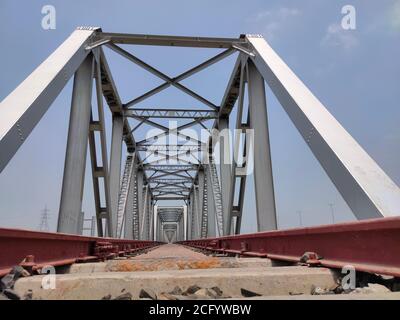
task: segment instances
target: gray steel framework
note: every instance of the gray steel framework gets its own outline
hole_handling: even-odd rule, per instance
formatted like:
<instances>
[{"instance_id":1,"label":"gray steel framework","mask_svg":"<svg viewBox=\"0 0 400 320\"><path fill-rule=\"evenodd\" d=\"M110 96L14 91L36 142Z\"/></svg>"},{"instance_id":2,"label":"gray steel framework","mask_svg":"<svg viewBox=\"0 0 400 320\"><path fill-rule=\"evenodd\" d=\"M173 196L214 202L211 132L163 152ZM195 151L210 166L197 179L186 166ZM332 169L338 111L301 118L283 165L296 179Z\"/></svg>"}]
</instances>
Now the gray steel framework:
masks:
<instances>
[{"instance_id":1,"label":"gray steel framework","mask_svg":"<svg viewBox=\"0 0 400 320\"><path fill-rule=\"evenodd\" d=\"M171 241L240 233L247 177L253 166L257 225L259 231L278 228L269 136L265 83L269 86L309 147L357 218L362 219L399 215L400 209L400 190L375 162L337 121L273 50L260 35L242 35L238 38L211 38L105 33L100 28L80 27L0 104L0 172L3 170L68 81L74 74L74 79L68 137L58 223L58 232L80 233L82 218L81 213L86 153L89 146L98 236L104 236ZM222 49L220 53L176 76L169 76L140 59L119 44L132 45L167 46ZM104 51L104 46L163 80L162 84L126 102L122 102L112 76ZM181 81L234 54L238 55L221 102L216 103L183 85ZM178 108L136 108L137 104L171 86L177 88L206 107ZM109 158L107 151L103 97L112 115L112 138ZM157 127L161 132L136 142L133 134L142 126ZM185 129L197 127L209 130L207 142L184 133ZM158 119L174 119L180 122L176 128L170 128L160 123ZM235 134L229 133L230 114L236 107ZM175 136L181 141L175 144L161 143L161 138ZM182 201L182 205L171 207L161 205L161 201ZM219 168L214 154L218 143L220 148ZM132 128L129 121L132 117L139 123ZM127 153L124 165L122 161L123 150ZM96 106L92 106L92 94L95 95Z\"/></svg>"}]
</instances>

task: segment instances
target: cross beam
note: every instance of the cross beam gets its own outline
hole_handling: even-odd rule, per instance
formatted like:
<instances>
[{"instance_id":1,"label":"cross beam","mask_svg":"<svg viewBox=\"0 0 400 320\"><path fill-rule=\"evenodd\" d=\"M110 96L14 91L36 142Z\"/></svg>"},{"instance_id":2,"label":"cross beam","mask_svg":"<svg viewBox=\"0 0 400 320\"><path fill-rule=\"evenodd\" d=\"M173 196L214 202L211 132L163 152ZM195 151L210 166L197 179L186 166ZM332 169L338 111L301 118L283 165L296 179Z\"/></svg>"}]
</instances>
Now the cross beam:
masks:
<instances>
[{"instance_id":1,"label":"cross beam","mask_svg":"<svg viewBox=\"0 0 400 320\"><path fill-rule=\"evenodd\" d=\"M107 40L114 43L137 45L171 46L178 47L214 48L230 48L236 44L246 46L246 41L243 34L238 38L227 38L205 37L196 37L176 36L154 35L133 34L115 33L110 33L102 32L97 34L97 39L102 41Z\"/></svg>"},{"instance_id":2,"label":"cross beam","mask_svg":"<svg viewBox=\"0 0 400 320\"><path fill-rule=\"evenodd\" d=\"M207 110L185 109L164 109L160 108L148 109L143 109L136 108L132 109L125 109L123 114L127 117L134 117L140 119L158 118L189 119L215 119L218 117L218 113L214 111Z\"/></svg>"},{"instance_id":3,"label":"cross beam","mask_svg":"<svg viewBox=\"0 0 400 320\"><path fill-rule=\"evenodd\" d=\"M198 100L213 109L218 111L218 107L214 104L200 95L187 88L187 87L178 82L188 77L199 70L203 69L206 66L208 66L220 60L233 53L235 51L232 49L228 49L199 66L184 73L175 78L171 78L127 51L114 44L106 44L109 48L131 61L148 71L154 75L165 81L163 84L153 89L141 96L130 101L125 104L125 107L128 107L132 105L142 101L147 98L165 89L171 85Z\"/></svg>"}]
</instances>

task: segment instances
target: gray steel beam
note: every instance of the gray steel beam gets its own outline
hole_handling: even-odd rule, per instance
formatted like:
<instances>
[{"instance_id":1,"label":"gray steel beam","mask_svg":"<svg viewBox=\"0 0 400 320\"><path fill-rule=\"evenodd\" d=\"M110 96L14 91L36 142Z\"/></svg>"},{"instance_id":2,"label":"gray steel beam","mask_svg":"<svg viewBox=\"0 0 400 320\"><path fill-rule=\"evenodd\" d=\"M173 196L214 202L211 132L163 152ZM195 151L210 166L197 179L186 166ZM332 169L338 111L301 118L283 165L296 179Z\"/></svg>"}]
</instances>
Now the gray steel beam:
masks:
<instances>
[{"instance_id":1,"label":"gray steel beam","mask_svg":"<svg viewBox=\"0 0 400 320\"><path fill-rule=\"evenodd\" d=\"M152 226L152 194L150 188L150 186L148 186L147 203L146 211L147 209L146 216L146 240L151 240L152 238L152 230L151 232Z\"/></svg>"},{"instance_id":2,"label":"gray steel beam","mask_svg":"<svg viewBox=\"0 0 400 320\"><path fill-rule=\"evenodd\" d=\"M111 206L110 204L112 218L114 226L117 226L118 199L120 190L121 168L122 149L123 135L123 130L124 122L122 117L116 114L112 118L112 133L110 157L110 167L109 171L110 189L110 198Z\"/></svg>"},{"instance_id":3,"label":"gray steel beam","mask_svg":"<svg viewBox=\"0 0 400 320\"><path fill-rule=\"evenodd\" d=\"M188 187L185 185L190 182L182 182L178 183L172 182L168 182L168 180L164 180L166 181L158 182L157 183L156 187L173 187L180 188L180 187L184 188ZM155 183L153 182L152 182L150 183Z\"/></svg>"},{"instance_id":4,"label":"gray steel beam","mask_svg":"<svg viewBox=\"0 0 400 320\"><path fill-rule=\"evenodd\" d=\"M254 178L257 216L257 231L273 230L277 229L277 223L274 190L270 146L268 124L267 108L264 84L264 80L252 61L248 61L248 66L247 68L249 107L250 127L254 130L254 143L253 147L254 163Z\"/></svg>"},{"instance_id":5,"label":"gray steel beam","mask_svg":"<svg viewBox=\"0 0 400 320\"><path fill-rule=\"evenodd\" d=\"M162 224L159 216L157 214L157 239L158 241L162 241Z\"/></svg>"},{"instance_id":6,"label":"gray steel beam","mask_svg":"<svg viewBox=\"0 0 400 320\"><path fill-rule=\"evenodd\" d=\"M95 33L95 28L88 30L77 30L72 33L69 38L65 41L11 93L0 103L0 171L1 173L22 144L25 142L30 133L48 109L51 104L86 57L89 52L85 50L85 47Z\"/></svg>"},{"instance_id":7,"label":"gray steel beam","mask_svg":"<svg viewBox=\"0 0 400 320\"><path fill-rule=\"evenodd\" d=\"M158 186L152 187L152 191L155 192L175 192L177 193L188 192L190 191L190 187L181 187L173 185L165 185L161 186Z\"/></svg>"},{"instance_id":8,"label":"gray steel beam","mask_svg":"<svg viewBox=\"0 0 400 320\"><path fill-rule=\"evenodd\" d=\"M141 124L143 121L143 123L162 130L165 131L169 130L168 129L168 127L166 127L160 124L153 121L146 119L148 118L143 117L139 117L132 115L132 117L136 119L141 121Z\"/></svg>"},{"instance_id":9,"label":"gray steel beam","mask_svg":"<svg viewBox=\"0 0 400 320\"><path fill-rule=\"evenodd\" d=\"M154 141L154 139L156 139L172 134L179 136L185 137L188 141L192 141L201 144L205 144L201 141L193 138L180 132L180 130L193 126L199 123L197 122L199 121L193 121L186 124L184 124L176 128L170 129L167 131L162 132L151 137L149 137L138 142L137 141L137 145L139 145L147 143Z\"/></svg>"},{"instance_id":10,"label":"gray steel beam","mask_svg":"<svg viewBox=\"0 0 400 320\"><path fill-rule=\"evenodd\" d=\"M144 207L143 191L144 179L144 174L143 170L139 169L138 168L137 175L137 188L138 206L138 210L139 226L138 231L139 229L139 240L143 240L142 236L143 236L141 232L144 219L144 214L145 214L143 209Z\"/></svg>"},{"instance_id":11,"label":"gray steel beam","mask_svg":"<svg viewBox=\"0 0 400 320\"><path fill-rule=\"evenodd\" d=\"M149 108L143 109L136 108L132 109L126 109L123 114L128 117L146 118L159 118L164 119L162 118L185 119L195 119L199 118L204 119L216 119L218 115L217 111L207 110L200 110L192 109L194 110L186 109L161 109L163 108L147 109Z\"/></svg>"},{"instance_id":12,"label":"gray steel beam","mask_svg":"<svg viewBox=\"0 0 400 320\"><path fill-rule=\"evenodd\" d=\"M153 176L148 178L148 181L154 182L158 182L154 180L158 180L162 178L172 179L176 179L178 178L189 182L193 181L193 177L188 176L180 174L177 172L167 172L165 173L161 171L157 171L158 175Z\"/></svg>"},{"instance_id":13,"label":"gray steel beam","mask_svg":"<svg viewBox=\"0 0 400 320\"><path fill-rule=\"evenodd\" d=\"M153 180L153 178L149 181L156 183L169 183L173 184L182 183L182 184L192 182L193 179L189 178L190 177L183 179L160 179L156 177Z\"/></svg>"},{"instance_id":14,"label":"gray steel beam","mask_svg":"<svg viewBox=\"0 0 400 320\"><path fill-rule=\"evenodd\" d=\"M400 211L400 189L328 111L325 107L311 92L294 73L274 51L261 36L255 36L247 35L247 39L253 48L256 57L251 58L264 79L268 84L298 130L344 199L358 219L364 219L382 217L398 216Z\"/></svg>"},{"instance_id":15,"label":"gray steel beam","mask_svg":"<svg viewBox=\"0 0 400 320\"><path fill-rule=\"evenodd\" d=\"M104 176L103 168L97 168L98 166L95 136L92 128L89 133L89 145L91 164L92 178L93 186L94 202L96 217L97 228L98 232L98 236L104 236L104 230L102 221L103 217L103 211L107 208L102 208L101 201L100 189L99 178L100 176ZM92 123L92 115L89 117L91 118L90 122Z\"/></svg>"},{"instance_id":16,"label":"gray steel beam","mask_svg":"<svg viewBox=\"0 0 400 320\"><path fill-rule=\"evenodd\" d=\"M153 207L153 240L156 241L158 240L159 224L159 220L157 210L158 212L158 207L159 206L155 205Z\"/></svg>"},{"instance_id":17,"label":"gray steel beam","mask_svg":"<svg viewBox=\"0 0 400 320\"><path fill-rule=\"evenodd\" d=\"M235 221L234 229L234 234L238 234L241 226L241 219L244 202L247 172L247 168L250 144L247 142L248 138L245 133L242 150L240 150L240 145L241 141L240 137L243 127L244 102L245 90L245 82L247 81L246 68L246 57L242 56L241 69L240 73L239 86L237 109L236 115L235 136L233 151L233 159L231 169L232 169L230 191L230 199L228 203L229 207L229 218L225 221L227 230L231 233L233 218ZM249 113L245 126L249 128ZM234 202L236 198L238 202ZM235 196L237 193L237 199Z\"/></svg>"},{"instance_id":18,"label":"gray steel beam","mask_svg":"<svg viewBox=\"0 0 400 320\"><path fill-rule=\"evenodd\" d=\"M173 165L152 165L144 164L143 167L144 170L157 170L155 171L162 170L164 171L169 170L182 170L187 171L198 170L198 165L179 165L181 164Z\"/></svg>"},{"instance_id":19,"label":"gray steel beam","mask_svg":"<svg viewBox=\"0 0 400 320\"><path fill-rule=\"evenodd\" d=\"M187 206L184 206L183 209L183 217L181 218L183 225L183 232L184 230L183 237L183 241L186 241L188 238L188 229L189 231L188 224L188 210Z\"/></svg>"},{"instance_id":20,"label":"gray steel beam","mask_svg":"<svg viewBox=\"0 0 400 320\"><path fill-rule=\"evenodd\" d=\"M115 115L123 115L123 110L122 103L115 84L104 53L100 47L101 68L102 86L103 94L111 111ZM133 153L135 150L135 141L128 121L124 118L123 129L123 138L127 148L128 152Z\"/></svg>"},{"instance_id":21,"label":"gray steel beam","mask_svg":"<svg viewBox=\"0 0 400 320\"><path fill-rule=\"evenodd\" d=\"M198 177L197 175L198 183L198 189L196 201L198 213L196 223L197 229L196 227L196 232L198 233L196 238L200 238L201 236L201 230L203 211L203 200L204 198L205 176L203 168L202 169L198 171Z\"/></svg>"},{"instance_id":22,"label":"gray steel beam","mask_svg":"<svg viewBox=\"0 0 400 320\"><path fill-rule=\"evenodd\" d=\"M193 188L192 190L189 194L188 204L187 213L188 220L187 229L187 239L190 240L192 239L193 220L193 197L194 193L193 191L195 186L193 184Z\"/></svg>"},{"instance_id":23,"label":"gray steel beam","mask_svg":"<svg viewBox=\"0 0 400 320\"><path fill-rule=\"evenodd\" d=\"M179 220L181 216L181 214L175 214L169 213L171 214L162 213L164 214L160 214L161 220L164 222L175 222Z\"/></svg>"},{"instance_id":24,"label":"gray steel beam","mask_svg":"<svg viewBox=\"0 0 400 320\"><path fill-rule=\"evenodd\" d=\"M99 235L105 235L102 225L102 219L106 218L106 229L108 232L107 236L116 237L116 228L117 220L113 218L111 207L109 181L109 174L105 126L103 100L101 85L100 67L99 60L100 59L98 50L95 51L94 56L96 61L95 68L95 77L98 117L98 121L93 121L93 117L91 113L90 120L89 145L90 150L91 166L96 213L98 224ZM100 144L98 147L95 137L95 131L99 132ZM100 166L97 155L97 151L100 146L101 163ZM103 181L103 191L99 182L102 177ZM104 204L101 203L101 192L104 196Z\"/></svg>"},{"instance_id":25,"label":"gray steel beam","mask_svg":"<svg viewBox=\"0 0 400 320\"><path fill-rule=\"evenodd\" d=\"M207 169L206 171L205 169L205 174L207 181L207 191L208 217L207 224L208 226L207 237L215 237L216 235L216 212L214 195L212 185L211 175L209 169Z\"/></svg>"},{"instance_id":26,"label":"gray steel beam","mask_svg":"<svg viewBox=\"0 0 400 320\"><path fill-rule=\"evenodd\" d=\"M169 188L157 189L153 191L155 196L167 195L186 196L188 192L187 190L178 189L177 187L176 191L173 187L175 186L171 186L171 188Z\"/></svg>"},{"instance_id":27,"label":"gray steel beam","mask_svg":"<svg viewBox=\"0 0 400 320\"><path fill-rule=\"evenodd\" d=\"M165 200L185 200L189 197L185 196L175 196L171 197L161 196L154 196L154 199L158 201Z\"/></svg>"},{"instance_id":28,"label":"gray steel beam","mask_svg":"<svg viewBox=\"0 0 400 320\"><path fill-rule=\"evenodd\" d=\"M144 187L143 200L142 207L143 205L142 214L142 219L141 221L142 223L140 231L140 239L145 240L149 240L149 236L148 238L149 232L149 197L150 189L149 191L149 186L148 184Z\"/></svg>"},{"instance_id":29,"label":"gray steel beam","mask_svg":"<svg viewBox=\"0 0 400 320\"><path fill-rule=\"evenodd\" d=\"M93 56L91 53L82 63L75 75L74 80L70 118L65 163L59 214L57 232L76 234L78 226L79 215L81 211L83 194L84 180L84 176L86 161L91 108L92 85L93 71Z\"/></svg>"},{"instance_id":30,"label":"gray steel beam","mask_svg":"<svg viewBox=\"0 0 400 320\"><path fill-rule=\"evenodd\" d=\"M171 192L160 192L154 195L158 197L165 196L176 196L181 197L179 196L183 196L185 195L181 193Z\"/></svg>"},{"instance_id":31,"label":"gray steel beam","mask_svg":"<svg viewBox=\"0 0 400 320\"><path fill-rule=\"evenodd\" d=\"M154 177L156 173L164 174L166 175L170 175L178 177L189 178L187 177L191 178L193 177L184 170L178 170L174 171L170 170L169 171L161 170L156 170L158 171L154 172L152 176L147 179L151 179L149 178ZM161 175L159 175L156 177L161 177ZM185 173L186 173L186 175L182 174Z\"/></svg>"},{"instance_id":32,"label":"gray steel beam","mask_svg":"<svg viewBox=\"0 0 400 320\"><path fill-rule=\"evenodd\" d=\"M238 58L237 58L220 105L219 118L214 122L213 127L218 129L224 128L224 123L221 124L221 128L219 126L220 119L229 119L229 116L240 94L243 89L241 85L243 81L242 71L247 59L247 55L243 54L239 54ZM226 205L225 204L226 212L225 210L226 218L224 215L224 223L225 227L224 229L227 234L230 234L233 211L233 206L232 206L235 182L234 176L235 176L236 167L232 164L230 169L234 172L231 175L231 179L227 180L230 184L229 199L225 201ZM213 145L217 142L213 140L211 135L206 145ZM241 195L244 190L243 182L246 179L242 179L241 184ZM224 179L226 179L227 173L223 170ZM225 197L228 198L228 197L225 193ZM228 189L224 190L228 192Z\"/></svg>"},{"instance_id":33,"label":"gray steel beam","mask_svg":"<svg viewBox=\"0 0 400 320\"><path fill-rule=\"evenodd\" d=\"M179 223L175 224L177 225L177 237L176 241L181 241L181 235L182 231L181 224Z\"/></svg>"},{"instance_id":34,"label":"gray steel beam","mask_svg":"<svg viewBox=\"0 0 400 320\"><path fill-rule=\"evenodd\" d=\"M229 205L232 179L232 173L231 144L231 140L229 132L229 117L219 118L218 125L220 136L219 135L220 147L220 167L221 185L222 199L223 209L224 235L228 235L230 232L229 227L227 221L231 218L229 210L231 205ZM224 132L228 134L220 134Z\"/></svg>"},{"instance_id":35,"label":"gray steel beam","mask_svg":"<svg viewBox=\"0 0 400 320\"><path fill-rule=\"evenodd\" d=\"M158 236L158 241L162 241L162 237L163 227L162 223L160 219L158 219L159 221Z\"/></svg>"},{"instance_id":36,"label":"gray steel beam","mask_svg":"<svg viewBox=\"0 0 400 320\"><path fill-rule=\"evenodd\" d=\"M200 95L194 92L178 82L175 78L171 78L143 61L127 51L114 44L108 44L107 46L114 51L136 64L163 80L170 85L171 85L182 91L215 110L219 110L217 106ZM134 101L138 101L135 99L125 104L126 107L132 105Z\"/></svg>"},{"instance_id":37,"label":"gray steel beam","mask_svg":"<svg viewBox=\"0 0 400 320\"><path fill-rule=\"evenodd\" d=\"M199 189L198 185L194 185L193 196L192 220L192 226L191 235L192 239L198 239L200 236L200 227L199 222L201 218L200 217L201 215L199 209Z\"/></svg>"},{"instance_id":38,"label":"gray steel beam","mask_svg":"<svg viewBox=\"0 0 400 320\"><path fill-rule=\"evenodd\" d=\"M169 144L142 144L137 146L136 150L138 151L149 152L157 153L160 151L170 152L174 151L189 152L197 152L204 151L204 147L203 147L199 144L194 145L182 144L175 145Z\"/></svg>"},{"instance_id":39,"label":"gray steel beam","mask_svg":"<svg viewBox=\"0 0 400 320\"><path fill-rule=\"evenodd\" d=\"M112 33L102 32L96 37L100 40L109 40L114 43L126 44L141 45L169 46L180 47L216 48L231 48L233 44L237 44L245 46L246 44L244 37L236 38L195 37L179 36L153 35L134 34Z\"/></svg>"},{"instance_id":40,"label":"gray steel beam","mask_svg":"<svg viewBox=\"0 0 400 320\"><path fill-rule=\"evenodd\" d=\"M137 168L136 161L137 159L135 154L132 165L133 166L130 178L131 180L129 184L129 187L127 199L125 211L124 228L124 238L129 239L134 239L134 227L133 229L134 221L134 201L138 200L133 198L137 196L137 191L135 195L135 190L137 190Z\"/></svg>"},{"instance_id":41,"label":"gray steel beam","mask_svg":"<svg viewBox=\"0 0 400 320\"><path fill-rule=\"evenodd\" d=\"M239 95L240 83L240 78L242 66L243 54L240 54L236 60L234 67L229 80L223 97L221 102L219 111L220 117L228 117L234 107L235 104ZM217 121L214 126L219 125Z\"/></svg>"},{"instance_id":42,"label":"gray steel beam","mask_svg":"<svg viewBox=\"0 0 400 320\"><path fill-rule=\"evenodd\" d=\"M117 209L117 236L121 237L123 233L124 223L126 219L128 201L131 199L129 193L130 193L131 183L135 181L132 177L132 175L136 166L135 161L136 158L134 154L128 154L125 163L124 167L123 174L119 190Z\"/></svg>"},{"instance_id":43,"label":"gray steel beam","mask_svg":"<svg viewBox=\"0 0 400 320\"><path fill-rule=\"evenodd\" d=\"M105 56L101 48L100 47L101 67L102 84L103 94L112 112L114 117L120 116L123 122L123 129L122 136L127 148L127 152L131 153L135 152L136 143L132 133L132 130L129 124L128 120L122 117L123 113L123 109L121 101L115 84ZM127 233L130 234L130 238L134 237L133 230L129 231L128 229ZM140 154L136 154L137 162L141 163ZM118 178L116 178L114 174L114 184ZM116 175L117 173L117 168L114 168ZM120 151L116 151L116 157L119 152ZM127 226L125 221L125 231ZM119 130L116 136L120 134ZM129 218L133 218L132 214ZM118 162L117 159L113 162ZM131 227L133 223L131 220ZM126 218L129 216L127 214Z\"/></svg>"}]
</instances>

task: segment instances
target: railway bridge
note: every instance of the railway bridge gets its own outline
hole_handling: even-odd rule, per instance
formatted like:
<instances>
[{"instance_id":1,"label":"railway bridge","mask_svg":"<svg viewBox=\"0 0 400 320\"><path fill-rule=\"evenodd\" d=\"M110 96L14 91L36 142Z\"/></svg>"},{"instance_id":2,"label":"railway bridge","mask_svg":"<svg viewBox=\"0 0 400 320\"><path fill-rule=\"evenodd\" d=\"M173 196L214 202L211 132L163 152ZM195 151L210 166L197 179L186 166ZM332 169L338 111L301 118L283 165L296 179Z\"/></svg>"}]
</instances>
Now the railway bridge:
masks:
<instances>
[{"instance_id":1,"label":"railway bridge","mask_svg":"<svg viewBox=\"0 0 400 320\"><path fill-rule=\"evenodd\" d=\"M232 255L253 257L288 263L299 263L327 268L339 268L351 264L357 271L400 277L400 258L396 251L400 242L400 189L335 118L260 35L241 35L237 38L192 37L110 33L94 27L79 27L0 104L0 174L41 119L72 76L73 83L67 144L57 228L57 233L40 233L24 230L0 229L1 249L0 274L7 274L12 266L19 264L40 271L44 265L59 266L131 255L155 247L179 251L179 244L223 256ZM269 87L332 182L359 221L348 223L278 231L268 125L266 85ZM137 46L164 46L219 49L219 53L198 65L177 75L169 76L136 56L129 48ZM121 99L103 48L110 50L162 80L161 84L127 101ZM182 81L232 55L236 58L221 102L211 101L188 87ZM86 155L89 150L94 194L96 237L83 237L82 204ZM136 105L170 87L174 87L196 100L199 105L191 108L165 106L140 108ZM243 212L244 199L249 191L245 178L254 173L255 213ZM256 214L257 233L241 235L244 214ZM112 130L109 150L106 139L106 112L111 112ZM135 133L144 128L147 134L144 138L138 138ZM158 247L168 241L174 244Z\"/></svg>"}]
</instances>

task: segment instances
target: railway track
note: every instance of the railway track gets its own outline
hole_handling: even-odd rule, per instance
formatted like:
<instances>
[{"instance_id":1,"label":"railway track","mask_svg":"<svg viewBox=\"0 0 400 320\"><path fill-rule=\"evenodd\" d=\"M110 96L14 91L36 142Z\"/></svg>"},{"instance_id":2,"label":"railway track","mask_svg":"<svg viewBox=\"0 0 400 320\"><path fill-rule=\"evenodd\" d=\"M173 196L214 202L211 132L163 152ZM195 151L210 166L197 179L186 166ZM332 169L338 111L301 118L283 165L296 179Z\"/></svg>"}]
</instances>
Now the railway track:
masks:
<instances>
[{"instance_id":1,"label":"railway track","mask_svg":"<svg viewBox=\"0 0 400 320\"><path fill-rule=\"evenodd\" d=\"M396 218L380 219L324 226L189 241L173 244L167 244L158 242L89 237L9 229L0 229L0 276L10 277L11 268L20 265L32 276L17 279L12 288L19 297L31 297L35 299L146 299L169 300L216 299L400 299L399 285L400 263L397 252L400 241L400 219Z\"/></svg>"}]
</instances>

